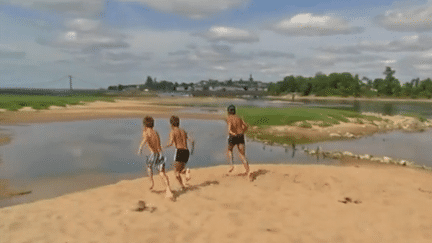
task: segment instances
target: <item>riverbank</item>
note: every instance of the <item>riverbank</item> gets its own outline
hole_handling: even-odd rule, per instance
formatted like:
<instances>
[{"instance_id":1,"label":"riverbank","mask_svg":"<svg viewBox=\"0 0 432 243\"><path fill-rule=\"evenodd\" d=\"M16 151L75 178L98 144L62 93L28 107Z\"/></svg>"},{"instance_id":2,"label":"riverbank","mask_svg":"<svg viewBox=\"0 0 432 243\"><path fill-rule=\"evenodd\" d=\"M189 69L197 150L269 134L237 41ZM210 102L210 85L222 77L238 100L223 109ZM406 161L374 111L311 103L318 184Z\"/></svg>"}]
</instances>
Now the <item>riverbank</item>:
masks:
<instances>
[{"instance_id":1,"label":"riverbank","mask_svg":"<svg viewBox=\"0 0 432 243\"><path fill-rule=\"evenodd\" d=\"M116 99L115 102L105 102L101 101L89 102L84 102L80 105L66 105L65 107L51 106L49 109L35 110L29 107L24 107L16 111L1 111L0 125L9 125L23 123L32 123L55 122L66 121L85 120L98 119L121 118L142 118L147 115L157 118L168 118L174 114L181 115L182 118L199 119L220 119L224 117L217 114L200 114L184 112L188 108L181 106L167 106L151 104L153 102L158 100L156 99Z\"/></svg>"},{"instance_id":2,"label":"riverbank","mask_svg":"<svg viewBox=\"0 0 432 243\"><path fill-rule=\"evenodd\" d=\"M324 100L335 101L365 101L388 102L421 102L432 103L432 99L427 99L421 98L417 99L405 98L391 98L369 97L371 98L365 97L339 97L331 96L323 97L311 95L307 96L301 96L295 95L294 97L294 101L299 102L297 101L302 101L306 100L310 101L317 100L326 101ZM287 94L289 95L277 96L266 96L266 98L274 100L293 101L292 94Z\"/></svg>"},{"instance_id":3,"label":"riverbank","mask_svg":"<svg viewBox=\"0 0 432 243\"><path fill-rule=\"evenodd\" d=\"M149 191L147 178L122 181L116 184L66 195L52 199L0 209L0 234L4 243L15 242L27 242L39 240L57 242L189 242L331 242L429 242L432 230L430 203L432 199L432 175L418 170L391 166L373 168L361 165L336 167L332 166L252 165L253 182L236 175L242 171L242 166L237 166L232 176L225 176L228 166L194 169L187 191L179 191L172 172L168 173L176 198L175 202L165 199L160 178L155 178L155 191ZM145 201L146 209L140 212L135 210L139 200Z\"/></svg>"}]
</instances>

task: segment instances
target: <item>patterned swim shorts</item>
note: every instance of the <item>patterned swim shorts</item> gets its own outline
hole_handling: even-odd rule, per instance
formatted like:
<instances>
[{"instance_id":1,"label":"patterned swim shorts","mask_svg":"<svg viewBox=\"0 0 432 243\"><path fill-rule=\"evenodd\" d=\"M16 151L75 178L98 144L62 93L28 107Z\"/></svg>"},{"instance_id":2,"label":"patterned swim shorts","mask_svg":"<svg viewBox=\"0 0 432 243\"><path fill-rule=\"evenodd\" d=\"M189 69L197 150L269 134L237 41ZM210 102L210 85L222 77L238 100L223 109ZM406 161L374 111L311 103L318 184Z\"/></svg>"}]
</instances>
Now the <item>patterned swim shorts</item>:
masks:
<instances>
[{"instance_id":1,"label":"patterned swim shorts","mask_svg":"<svg viewBox=\"0 0 432 243\"><path fill-rule=\"evenodd\" d=\"M161 172L165 167L165 163L166 159L162 154L158 153L153 153L149 156L147 156L147 160L146 162L147 168L154 169L152 168L156 168Z\"/></svg>"}]
</instances>

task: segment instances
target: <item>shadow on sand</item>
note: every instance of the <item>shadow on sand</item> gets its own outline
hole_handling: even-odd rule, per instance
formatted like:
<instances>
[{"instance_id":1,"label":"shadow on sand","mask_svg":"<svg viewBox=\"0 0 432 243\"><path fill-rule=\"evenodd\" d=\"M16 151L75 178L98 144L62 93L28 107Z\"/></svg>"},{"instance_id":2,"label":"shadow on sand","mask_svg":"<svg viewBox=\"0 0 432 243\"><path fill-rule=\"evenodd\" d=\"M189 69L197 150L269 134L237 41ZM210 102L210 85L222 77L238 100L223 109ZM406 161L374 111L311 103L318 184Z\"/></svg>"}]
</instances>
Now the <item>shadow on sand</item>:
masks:
<instances>
[{"instance_id":1,"label":"shadow on sand","mask_svg":"<svg viewBox=\"0 0 432 243\"><path fill-rule=\"evenodd\" d=\"M219 183L219 181L214 180L212 181L206 181L197 185L191 185L186 187L186 188L175 191L173 191L173 196L174 194L173 201L174 201L179 197L184 194L190 191L195 191L200 189L200 188L212 185L218 185ZM155 191L157 190L152 190L153 193L160 194L165 194L166 192L165 190L161 190Z\"/></svg>"},{"instance_id":2,"label":"shadow on sand","mask_svg":"<svg viewBox=\"0 0 432 243\"><path fill-rule=\"evenodd\" d=\"M255 171L250 174L249 178L251 182L255 180L256 180L257 177L263 175L267 174L269 172L268 170L260 169L256 171Z\"/></svg>"}]
</instances>

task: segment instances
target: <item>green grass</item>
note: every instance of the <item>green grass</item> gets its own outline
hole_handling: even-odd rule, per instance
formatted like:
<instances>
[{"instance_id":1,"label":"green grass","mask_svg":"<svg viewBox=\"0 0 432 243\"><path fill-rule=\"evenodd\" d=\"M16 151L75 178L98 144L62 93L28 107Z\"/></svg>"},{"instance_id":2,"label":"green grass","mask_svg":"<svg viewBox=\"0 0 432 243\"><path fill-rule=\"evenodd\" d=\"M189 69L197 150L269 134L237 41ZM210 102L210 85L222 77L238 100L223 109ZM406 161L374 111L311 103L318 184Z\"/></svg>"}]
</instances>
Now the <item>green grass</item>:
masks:
<instances>
[{"instance_id":1,"label":"green grass","mask_svg":"<svg viewBox=\"0 0 432 243\"><path fill-rule=\"evenodd\" d=\"M312 128L312 125L309 123L305 121L303 121L299 126L299 127L308 128Z\"/></svg>"},{"instance_id":2,"label":"green grass","mask_svg":"<svg viewBox=\"0 0 432 243\"><path fill-rule=\"evenodd\" d=\"M155 102L153 103L149 103L153 105L168 106L176 106L193 107L224 107L224 106L220 104L216 104L200 103L195 104L191 103L161 103Z\"/></svg>"},{"instance_id":3,"label":"green grass","mask_svg":"<svg viewBox=\"0 0 432 243\"><path fill-rule=\"evenodd\" d=\"M372 116L362 115L358 112L342 110L321 108L305 108L301 107L283 108L263 108L239 107L238 113L245 121L247 123L253 126L289 125L294 123L304 121L314 121L321 122L324 124L338 124L341 122L348 122L348 118L363 118L372 121L382 119Z\"/></svg>"},{"instance_id":4,"label":"green grass","mask_svg":"<svg viewBox=\"0 0 432 243\"><path fill-rule=\"evenodd\" d=\"M237 114L243 118L249 125L258 127L258 129L250 129L247 133L248 136L259 140L269 141L282 144L302 144L316 142L316 139L300 136L301 137L292 136L288 134L282 135L278 134L274 134L266 129L268 126L293 125L298 122L300 127L311 128L311 124L306 121L316 122L321 127L326 127L343 122L349 122L348 118L355 118L358 123L361 118L371 122L383 120L381 118L370 116L362 115L358 112L352 111L321 108L306 108L302 107L280 108L268 108L244 107L238 107Z\"/></svg>"},{"instance_id":5,"label":"green grass","mask_svg":"<svg viewBox=\"0 0 432 243\"><path fill-rule=\"evenodd\" d=\"M80 101L88 102L92 102L97 100L104 101L114 102L114 97L108 97L101 95L81 95L59 96L53 96L31 95L0 95L0 109L6 109L11 111L15 111L23 107L31 107L38 110L42 109L46 109L52 106L66 106L67 104L72 105L81 105Z\"/></svg>"},{"instance_id":6,"label":"green grass","mask_svg":"<svg viewBox=\"0 0 432 243\"><path fill-rule=\"evenodd\" d=\"M417 118L420 122L424 122L428 120L422 115L418 113L412 112L408 112L403 114L405 116L407 116Z\"/></svg>"}]
</instances>

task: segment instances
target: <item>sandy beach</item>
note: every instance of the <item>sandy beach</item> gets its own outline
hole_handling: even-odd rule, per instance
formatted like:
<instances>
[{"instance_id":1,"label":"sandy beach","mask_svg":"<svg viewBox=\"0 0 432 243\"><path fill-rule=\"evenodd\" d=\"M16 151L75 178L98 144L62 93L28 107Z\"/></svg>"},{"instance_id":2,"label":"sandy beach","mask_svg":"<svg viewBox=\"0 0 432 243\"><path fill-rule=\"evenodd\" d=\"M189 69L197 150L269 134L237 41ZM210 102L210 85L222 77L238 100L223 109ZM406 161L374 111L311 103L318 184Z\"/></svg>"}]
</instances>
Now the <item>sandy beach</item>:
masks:
<instances>
[{"instance_id":1,"label":"sandy beach","mask_svg":"<svg viewBox=\"0 0 432 243\"><path fill-rule=\"evenodd\" d=\"M430 207L432 200L432 174L427 171L406 167L354 161L338 167L318 165L305 166L297 165L251 165L253 182L238 174L244 171L242 165L237 165L233 173L227 175L227 166L193 169L187 190L181 191L172 171L167 172L175 197L175 202L164 198L163 183L156 175L154 192L148 189L149 183L147 177L131 180L123 180L115 184L64 195L59 197L0 209L0 243L31 242L299 242L307 243L318 242L430 242L432 235L432 211ZM182 118L203 119L224 119L220 113L210 114L188 113L189 107L155 105L143 100L119 100L115 102L94 102L80 106L52 107L48 110L34 111L28 108L17 112L4 112L0 124L7 124L115 118L141 118L146 115L163 118L180 113ZM366 133L356 125L334 127L342 134L346 131L356 134ZM406 117L388 117L395 127L404 126ZM142 211L135 211L140 200L148 206ZM336 131L321 130L327 134ZM371 132L379 132L375 126ZM314 132L321 128L313 126Z\"/></svg>"},{"instance_id":2,"label":"sandy beach","mask_svg":"<svg viewBox=\"0 0 432 243\"><path fill-rule=\"evenodd\" d=\"M193 169L192 178L186 191L180 191L177 182L171 179L176 198L175 202L165 199L161 179L156 177L154 191L149 191L147 178L122 181L116 184L71 194L52 199L0 209L0 233L2 243L17 242L284 242L402 242L429 242L432 235L432 212L430 208L432 197L432 175L423 171L393 166L370 167L366 165L342 166L338 167L324 166L252 165L253 182L237 174L243 171L239 165L231 176L226 176L227 166ZM143 211L134 211L139 200L143 200L148 208ZM170 171L167 176L174 178Z\"/></svg>"}]
</instances>

